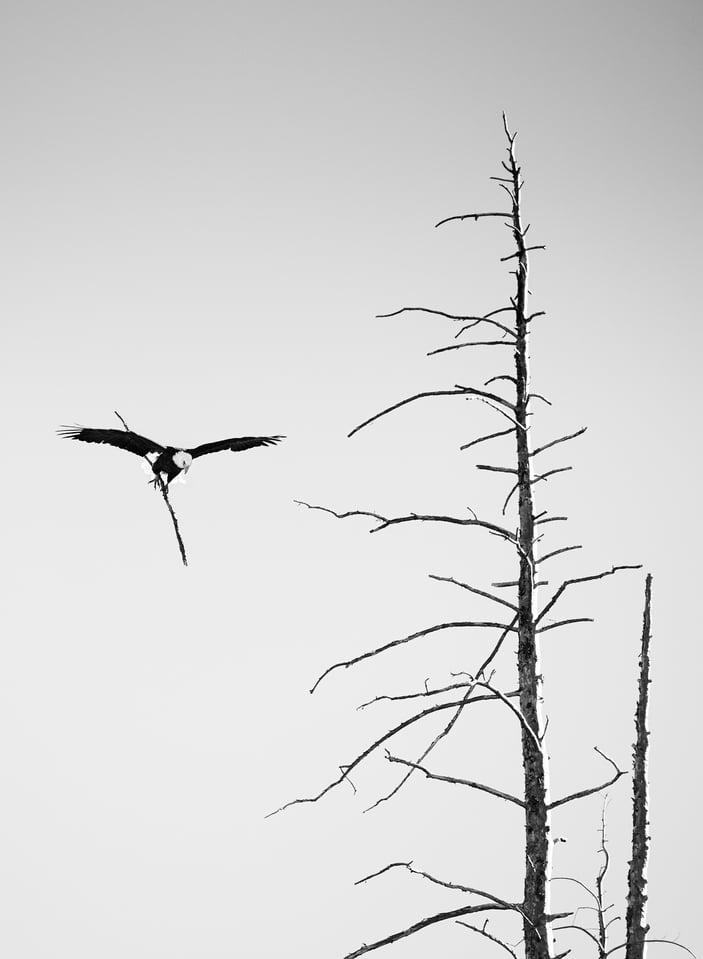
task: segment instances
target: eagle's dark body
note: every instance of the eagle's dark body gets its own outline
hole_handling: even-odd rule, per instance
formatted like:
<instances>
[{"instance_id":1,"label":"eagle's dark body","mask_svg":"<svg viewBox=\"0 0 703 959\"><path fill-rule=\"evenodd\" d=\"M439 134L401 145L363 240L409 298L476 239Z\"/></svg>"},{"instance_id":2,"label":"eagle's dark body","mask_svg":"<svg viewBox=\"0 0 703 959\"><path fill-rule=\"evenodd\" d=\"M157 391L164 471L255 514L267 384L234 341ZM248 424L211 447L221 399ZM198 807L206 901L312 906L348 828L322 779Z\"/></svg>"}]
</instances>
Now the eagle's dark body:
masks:
<instances>
[{"instance_id":1,"label":"eagle's dark body","mask_svg":"<svg viewBox=\"0 0 703 959\"><path fill-rule=\"evenodd\" d=\"M62 437L90 443L107 444L133 453L148 458L156 478L160 478L167 485L183 472L187 472L193 459L210 453L227 450L240 451L259 446L276 445L283 436L253 437L238 437L207 443L191 449L172 446L164 446L129 430L111 429L97 429L81 427L63 427L58 432Z\"/></svg>"}]
</instances>

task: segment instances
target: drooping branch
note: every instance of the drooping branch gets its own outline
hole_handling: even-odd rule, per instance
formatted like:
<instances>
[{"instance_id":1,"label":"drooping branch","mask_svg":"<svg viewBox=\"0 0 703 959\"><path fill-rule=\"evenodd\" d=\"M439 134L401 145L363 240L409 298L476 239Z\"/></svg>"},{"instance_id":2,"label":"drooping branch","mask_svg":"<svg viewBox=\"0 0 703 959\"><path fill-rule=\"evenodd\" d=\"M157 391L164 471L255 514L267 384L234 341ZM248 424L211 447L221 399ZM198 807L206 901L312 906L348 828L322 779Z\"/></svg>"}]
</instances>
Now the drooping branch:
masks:
<instances>
[{"instance_id":1,"label":"drooping branch","mask_svg":"<svg viewBox=\"0 0 703 959\"><path fill-rule=\"evenodd\" d=\"M518 959L517 954L511 946L499 938L488 932L486 927L487 920L483 927L474 926L461 920L456 920L456 923L483 936L501 947L509 953L514 959Z\"/></svg>"},{"instance_id":2,"label":"drooping branch","mask_svg":"<svg viewBox=\"0 0 703 959\"><path fill-rule=\"evenodd\" d=\"M374 656L378 655L388 650L439 631L456 628L498 628L504 630L515 630L513 625L491 622L457 621L439 624L415 632L399 639L392 641L374 649L363 653L347 661L340 661L327 668L319 677L311 688L309 693L314 693L319 685L331 672L342 668L346 669Z\"/></svg>"},{"instance_id":3,"label":"drooping branch","mask_svg":"<svg viewBox=\"0 0 703 959\"><path fill-rule=\"evenodd\" d=\"M468 219L472 219L476 221L480 218L492 217L511 218L511 213L491 212L484 212L480 213L470 213L459 215L450 216L441 220L435 224L435 229L447 223L455 221L462 221Z\"/></svg>"},{"instance_id":4,"label":"drooping branch","mask_svg":"<svg viewBox=\"0 0 703 959\"><path fill-rule=\"evenodd\" d=\"M376 533L389 527L410 522L434 522L465 526L473 526L486 529L510 542L515 543L515 535L505 528L476 518L467 518L437 515L411 514L399 517L386 517L370 511L356 510L347 511L340 513L326 507L310 504L303 501L295 500L296 504L304 506L309 509L325 512L339 519L345 519L358 516L370 517L377 520L379 524L369 532Z\"/></svg>"},{"instance_id":5,"label":"drooping branch","mask_svg":"<svg viewBox=\"0 0 703 959\"><path fill-rule=\"evenodd\" d=\"M629 863L626 920L626 959L644 959L644 948L645 938L650 928L646 921L647 885L646 870L649 851L648 822L648 780L647 776L649 732L647 726L650 672L651 608L651 592L652 576L648 573L645 584L645 596L639 669L638 697L635 718L636 740L633 746L633 806L632 857Z\"/></svg>"},{"instance_id":6,"label":"drooping branch","mask_svg":"<svg viewBox=\"0 0 703 959\"><path fill-rule=\"evenodd\" d=\"M397 862L389 864L381 869L355 882L355 885L359 885L378 877L396 868L404 868L413 875L423 878L432 883L448 889L482 897L499 906L510 909L520 908L518 906L483 890L468 886L439 879L425 871L414 869L412 860L408 862Z\"/></svg>"},{"instance_id":7,"label":"drooping branch","mask_svg":"<svg viewBox=\"0 0 703 959\"><path fill-rule=\"evenodd\" d=\"M562 798L554 801L548 805L551 810L568 803L594 794L602 791L617 782L626 772L621 770L614 761L597 747L593 749L614 768L615 772L611 779L597 786L579 791Z\"/></svg>"},{"instance_id":8,"label":"drooping branch","mask_svg":"<svg viewBox=\"0 0 703 959\"><path fill-rule=\"evenodd\" d=\"M467 584L463 582L459 581L452 577L440 576L436 574L429 574L429 578L436 581L450 583L470 592L491 600L510 609L514 612L518 612L517 606L495 595Z\"/></svg>"},{"instance_id":9,"label":"drooping branch","mask_svg":"<svg viewBox=\"0 0 703 959\"><path fill-rule=\"evenodd\" d=\"M485 792L489 794L515 804L524 809L526 804L523 801L516 797L490 786L466 779L433 773L425 767L421 765L399 757L396 757L387 752L387 758L389 762L398 763L409 767L424 774L427 778L447 783L461 785Z\"/></svg>"},{"instance_id":10,"label":"drooping branch","mask_svg":"<svg viewBox=\"0 0 703 959\"><path fill-rule=\"evenodd\" d=\"M468 387L460 386L450 390L425 391L406 398L379 412L357 426L348 433L349 438L367 426L386 415L410 403L423 398L438 396L448 396L457 395L482 397L512 410L511 404L504 399L492 393Z\"/></svg>"}]
</instances>

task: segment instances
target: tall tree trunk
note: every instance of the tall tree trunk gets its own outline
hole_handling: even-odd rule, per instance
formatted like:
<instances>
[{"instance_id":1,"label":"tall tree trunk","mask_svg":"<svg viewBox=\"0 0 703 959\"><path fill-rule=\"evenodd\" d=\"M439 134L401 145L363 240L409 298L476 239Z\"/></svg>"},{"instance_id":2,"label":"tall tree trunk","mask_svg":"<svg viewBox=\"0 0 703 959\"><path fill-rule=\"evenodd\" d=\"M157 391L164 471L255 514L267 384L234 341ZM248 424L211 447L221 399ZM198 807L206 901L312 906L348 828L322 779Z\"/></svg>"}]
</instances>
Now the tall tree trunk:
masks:
<instances>
[{"instance_id":1,"label":"tall tree trunk","mask_svg":"<svg viewBox=\"0 0 703 959\"><path fill-rule=\"evenodd\" d=\"M522 728L522 745L524 777L525 827L524 935L526 959L552 959L552 938L548 920L551 859L548 770L546 757L540 745L543 734L541 710L542 684L539 643L536 631L533 605L535 577L534 544L534 515L528 418L530 377L529 372L529 319L526 308L528 292L528 258L521 221L520 200L520 170L516 163L513 149L514 137L509 134L510 142L509 152L513 202L512 211L513 234L517 248L516 295L514 302L517 339L515 355L516 375L517 466L518 470L520 570L518 588L518 668L521 710L535 737Z\"/></svg>"},{"instance_id":2,"label":"tall tree trunk","mask_svg":"<svg viewBox=\"0 0 703 959\"><path fill-rule=\"evenodd\" d=\"M626 921L626 959L644 959L646 948L645 938L649 929L646 919L646 872L649 847L648 824L648 787L647 772L649 732L647 728L648 694L650 667L649 649L651 636L651 589L652 577L649 573L646 578L642 636L641 645L638 701L635 716L636 738L633 748L633 813L632 858L629 864Z\"/></svg>"}]
</instances>

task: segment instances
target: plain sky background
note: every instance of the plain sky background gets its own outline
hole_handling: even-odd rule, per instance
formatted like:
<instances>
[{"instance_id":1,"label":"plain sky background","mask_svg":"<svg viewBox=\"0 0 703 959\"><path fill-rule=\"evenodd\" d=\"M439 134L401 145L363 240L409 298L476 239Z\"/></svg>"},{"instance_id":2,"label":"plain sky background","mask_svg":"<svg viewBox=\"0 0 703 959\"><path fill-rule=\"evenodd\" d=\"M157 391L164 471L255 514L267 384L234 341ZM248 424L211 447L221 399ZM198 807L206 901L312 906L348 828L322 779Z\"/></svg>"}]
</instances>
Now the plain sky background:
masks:
<instances>
[{"instance_id":1,"label":"plain sky background","mask_svg":"<svg viewBox=\"0 0 703 959\"><path fill-rule=\"evenodd\" d=\"M460 444L503 425L487 406L448 399L416 404L347 441L349 428L402 396L510 371L509 350L469 350L427 359L427 351L452 341L452 321L430 316L374 317L409 304L475 314L506 304L512 280L498 258L512 250L500 221L432 226L449 214L500 207L501 109L517 129L532 242L548 244L532 261L533 304L548 314L533 325L533 385L555 403L534 418L535 443L589 425L585 437L544 454L544 465L576 467L539 490L538 506L571 519L547 528L549 547L579 542L585 548L550 561L549 582L639 561L654 574L650 916L652 935L678 937L700 955L700 440L701 4L694 2L142 2L6 2L1 9L4 491L2 537L4 627L0 665L0 944L11 959L209 959L337 956L465 899L399 873L356 888L354 881L391 861L413 859L418 868L516 900L521 890L520 816L514 807L466 790L414 778L392 803L361 813L397 780L382 756L323 801L263 819L284 801L316 792L387 726L409 714L408 706L354 707L375 694L409 691L477 666L493 636L445 635L331 676L312 698L307 690L326 665L439 621L495 616L496 606L426 577L435 572L482 585L513 577L514 557L480 530L411 525L369 536L365 519L342 522L294 505L294 498L339 508L499 515L506 484L474 469L475 462L511 462L507 441L459 453ZM597 621L545 635L544 659L553 798L607 778L594 744L629 767L644 572L573 591L561 611ZM168 517L136 458L113 449L62 442L52 432L62 423L115 427L116 408L135 430L165 443L189 445L233 435L284 433L281 447L201 459L173 495L192 565L181 567ZM518 732L508 712L483 704L433 756L431 768L519 790ZM600 797L554 814L556 873L591 882L596 872ZM449 924L392 947L397 957L492 955L497 947ZM623 916L629 817L629 780L610 791L609 822L615 860L607 890ZM438 730L436 722L397 742L396 752L411 759ZM574 884L554 883L554 907L588 904ZM559 942L579 957L593 954L587 938L566 931ZM509 689L515 678L506 655L494 680Z\"/></svg>"}]
</instances>

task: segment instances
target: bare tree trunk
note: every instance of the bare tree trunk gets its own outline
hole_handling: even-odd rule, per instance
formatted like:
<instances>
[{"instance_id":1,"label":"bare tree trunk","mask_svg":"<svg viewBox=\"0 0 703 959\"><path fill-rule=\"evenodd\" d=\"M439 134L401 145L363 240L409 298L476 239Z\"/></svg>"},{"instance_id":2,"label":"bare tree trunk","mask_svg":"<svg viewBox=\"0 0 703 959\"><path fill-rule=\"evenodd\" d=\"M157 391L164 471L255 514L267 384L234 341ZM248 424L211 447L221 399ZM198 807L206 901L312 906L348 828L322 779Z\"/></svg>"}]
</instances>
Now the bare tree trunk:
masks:
<instances>
[{"instance_id":1,"label":"bare tree trunk","mask_svg":"<svg viewBox=\"0 0 703 959\"><path fill-rule=\"evenodd\" d=\"M641 645L638 701L635 716L636 738L633 748L633 813L632 858L629 864L626 921L626 959L643 959L646 951L646 936L650 927L646 922L646 873L649 847L648 824L648 789L647 770L649 733L647 728L648 692L650 668L649 649L651 634L651 589L652 577L649 573L646 578L642 636Z\"/></svg>"},{"instance_id":2,"label":"bare tree trunk","mask_svg":"<svg viewBox=\"0 0 703 959\"><path fill-rule=\"evenodd\" d=\"M512 212L513 234L517 246L516 295L514 302L517 339L515 353L516 375L516 423L519 511L519 540L520 568L518 590L518 669L521 711L535 736L522 729L522 741L526 835L525 839L524 930L526 959L550 959L552 952L552 938L548 920L551 859L548 772L546 757L540 743L543 735L541 714L542 688L539 642L537 638L533 605L535 577L534 541L534 516L528 420L529 394L529 320L526 309L528 290L528 259L521 220L520 201L521 180L513 149L514 137L505 127L510 141L509 162L512 184Z\"/></svg>"}]
</instances>

